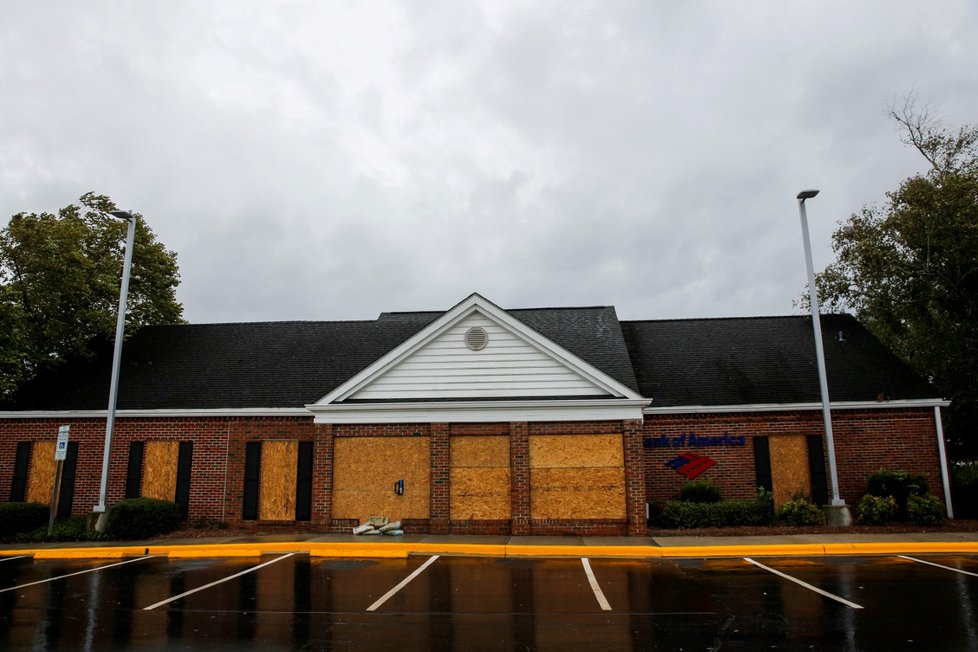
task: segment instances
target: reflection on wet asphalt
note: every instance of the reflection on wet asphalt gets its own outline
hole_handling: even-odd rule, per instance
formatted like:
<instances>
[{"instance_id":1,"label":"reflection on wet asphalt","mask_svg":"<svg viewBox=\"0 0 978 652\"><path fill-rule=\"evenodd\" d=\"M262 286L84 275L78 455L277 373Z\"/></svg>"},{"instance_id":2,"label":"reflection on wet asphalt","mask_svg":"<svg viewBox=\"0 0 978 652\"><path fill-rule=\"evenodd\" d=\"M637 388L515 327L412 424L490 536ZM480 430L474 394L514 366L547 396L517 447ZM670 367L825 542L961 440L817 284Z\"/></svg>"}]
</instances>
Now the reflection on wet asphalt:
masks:
<instances>
[{"instance_id":1,"label":"reflection on wet asphalt","mask_svg":"<svg viewBox=\"0 0 978 652\"><path fill-rule=\"evenodd\" d=\"M425 557L396 560L312 559L299 555L229 579L268 560L188 560L146 559L119 566L103 561L50 561L14 560L0 564L0 589L20 587L0 593L0 649L263 649L574 650L739 650L778 649L881 650L978 650L978 578L897 557L863 558L764 559L764 565L866 608L856 610L739 559L707 560L589 560L596 580L612 611L601 611L580 559L439 558L371 613L365 609L423 565ZM948 556L928 559L952 568L978 572L978 558ZM214 582L213 586L146 612L143 608Z\"/></svg>"}]
</instances>

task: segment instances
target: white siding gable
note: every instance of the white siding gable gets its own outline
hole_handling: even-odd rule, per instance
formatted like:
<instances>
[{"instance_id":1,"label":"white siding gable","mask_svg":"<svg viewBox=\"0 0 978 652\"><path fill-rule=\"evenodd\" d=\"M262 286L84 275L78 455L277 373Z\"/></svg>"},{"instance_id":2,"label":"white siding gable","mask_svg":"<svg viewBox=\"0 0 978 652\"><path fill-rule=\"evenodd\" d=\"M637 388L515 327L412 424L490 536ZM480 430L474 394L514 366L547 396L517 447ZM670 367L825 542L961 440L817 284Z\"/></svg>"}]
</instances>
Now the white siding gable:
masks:
<instances>
[{"instance_id":1,"label":"white siding gable","mask_svg":"<svg viewBox=\"0 0 978 652\"><path fill-rule=\"evenodd\" d=\"M609 393L521 335L477 310L457 322L360 388L347 398L362 400L385 400L454 399L461 398L484 399L533 397L608 397ZM473 326L481 326L488 333L488 345L479 351L470 350L465 343L465 333Z\"/></svg>"}]
</instances>

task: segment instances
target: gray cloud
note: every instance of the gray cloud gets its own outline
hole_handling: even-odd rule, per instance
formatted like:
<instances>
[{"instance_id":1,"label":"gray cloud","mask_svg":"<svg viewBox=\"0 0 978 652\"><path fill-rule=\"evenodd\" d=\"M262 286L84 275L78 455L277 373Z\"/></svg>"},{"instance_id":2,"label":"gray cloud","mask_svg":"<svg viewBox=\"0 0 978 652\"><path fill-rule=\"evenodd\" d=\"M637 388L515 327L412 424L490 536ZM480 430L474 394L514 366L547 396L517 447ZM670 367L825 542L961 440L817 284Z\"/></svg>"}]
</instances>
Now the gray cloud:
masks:
<instances>
[{"instance_id":1,"label":"gray cloud","mask_svg":"<svg viewBox=\"0 0 978 652\"><path fill-rule=\"evenodd\" d=\"M94 189L145 215L162 241L178 252L183 281L179 294L191 321L372 318L382 310L444 309L476 290L503 306L615 304L623 318L788 314L805 281L794 193L807 186L822 188L810 208L816 265L829 263L833 225L923 168L883 113L886 104L915 88L953 124L975 122L978 9L961 0L935 9L909 2L687 3L373 3L340 7L307 1L245 7L229 2L86 3L83 8L44 2L0 6L0 80L7 99L0 112L0 214L55 209Z\"/></svg>"}]
</instances>

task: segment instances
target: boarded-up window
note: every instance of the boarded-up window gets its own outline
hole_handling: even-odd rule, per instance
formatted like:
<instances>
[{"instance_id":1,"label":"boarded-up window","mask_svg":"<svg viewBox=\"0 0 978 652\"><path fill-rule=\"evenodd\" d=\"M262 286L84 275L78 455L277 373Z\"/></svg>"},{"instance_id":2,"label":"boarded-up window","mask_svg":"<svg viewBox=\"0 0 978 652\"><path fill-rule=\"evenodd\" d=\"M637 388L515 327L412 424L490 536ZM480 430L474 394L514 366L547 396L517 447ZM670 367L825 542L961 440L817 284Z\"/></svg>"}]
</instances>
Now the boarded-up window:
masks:
<instances>
[{"instance_id":1,"label":"boarded-up window","mask_svg":"<svg viewBox=\"0 0 978 652\"><path fill-rule=\"evenodd\" d=\"M189 441L152 440L147 442L137 441L130 442L129 455L125 489L126 498L143 497L178 502L185 517L187 513L189 501L193 443Z\"/></svg>"},{"instance_id":2,"label":"boarded-up window","mask_svg":"<svg viewBox=\"0 0 978 652\"><path fill-rule=\"evenodd\" d=\"M774 501L775 506L778 507L798 494L810 495L811 489L810 469L808 462L808 443L805 436L799 435L778 435L769 437L769 448Z\"/></svg>"},{"instance_id":3,"label":"boarded-up window","mask_svg":"<svg viewBox=\"0 0 978 652\"><path fill-rule=\"evenodd\" d=\"M54 456L56 441L39 441L34 443L32 452L27 484L26 501L49 505L52 498L56 468L56 463Z\"/></svg>"},{"instance_id":4,"label":"boarded-up window","mask_svg":"<svg viewBox=\"0 0 978 652\"><path fill-rule=\"evenodd\" d=\"M295 520L296 471L298 462L298 441L263 441L260 481L259 520Z\"/></svg>"},{"instance_id":5,"label":"boarded-up window","mask_svg":"<svg viewBox=\"0 0 978 652\"><path fill-rule=\"evenodd\" d=\"M509 438L505 436L456 436L451 439L451 471L450 518L457 520L505 520L511 517L510 480L510 461Z\"/></svg>"},{"instance_id":6,"label":"boarded-up window","mask_svg":"<svg viewBox=\"0 0 978 652\"><path fill-rule=\"evenodd\" d=\"M626 519L623 443L621 435L534 435L529 438L531 493L531 518L537 519Z\"/></svg>"},{"instance_id":7,"label":"boarded-up window","mask_svg":"<svg viewBox=\"0 0 978 652\"><path fill-rule=\"evenodd\" d=\"M386 516L392 520L410 518L424 519L429 517L430 484L430 454L428 437L342 437L335 440L334 461L333 518L364 520L372 516ZM397 480L404 480L404 495L397 495L394 490Z\"/></svg>"},{"instance_id":8,"label":"boarded-up window","mask_svg":"<svg viewBox=\"0 0 978 652\"><path fill-rule=\"evenodd\" d=\"M243 518L247 520L255 519L277 521L310 520L311 516L312 490L313 442L299 442L295 440L273 440L262 442L247 442L246 449L243 501Z\"/></svg>"},{"instance_id":9,"label":"boarded-up window","mask_svg":"<svg viewBox=\"0 0 978 652\"><path fill-rule=\"evenodd\" d=\"M29 442L19 442L16 451L10 498L14 502L30 501L50 504L57 467L57 463L53 458L55 442L40 442L36 444ZM73 504L74 488L79 446L77 442L69 442L66 457L62 467L62 474L56 516L61 518L70 516ZM50 455L51 460L43 460L37 456Z\"/></svg>"}]
</instances>

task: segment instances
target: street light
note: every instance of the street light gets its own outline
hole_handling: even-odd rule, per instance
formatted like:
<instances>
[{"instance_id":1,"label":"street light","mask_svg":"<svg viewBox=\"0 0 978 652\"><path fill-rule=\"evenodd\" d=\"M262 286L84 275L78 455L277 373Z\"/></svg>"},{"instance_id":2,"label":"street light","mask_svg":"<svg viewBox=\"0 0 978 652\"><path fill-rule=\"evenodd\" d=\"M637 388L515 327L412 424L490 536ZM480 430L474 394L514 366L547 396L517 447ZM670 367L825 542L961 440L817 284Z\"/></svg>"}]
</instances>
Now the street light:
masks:
<instances>
[{"instance_id":1,"label":"street light","mask_svg":"<svg viewBox=\"0 0 978 652\"><path fill-rule=\"evenodd\" d=\"M818 194L819 190L805 190L798 193L797 197L800 215L808 279L810 305L813 327L825 433L828 455L832 496L828 512L830 525L848 525L852 522L848 510L839 494L829 397L819 313L819 305L815 281L805 202Z\"/></svg>"},{"instance_id":2,"label":"street light","mask_svg":"<svg viewBox=\"0 0 978 652\"><path fill-rule=\"evenodd\" d=\"M93 509L98 516L95 527L98 532L104 530L105 524L106 501L110 452L116 409L121 357L128 289L133 254L136 219L132 214L126 211L112 211L107 214L127 221L128 225L116 329L106 424L99 502Z\"/></svg>"}]
</instances>

